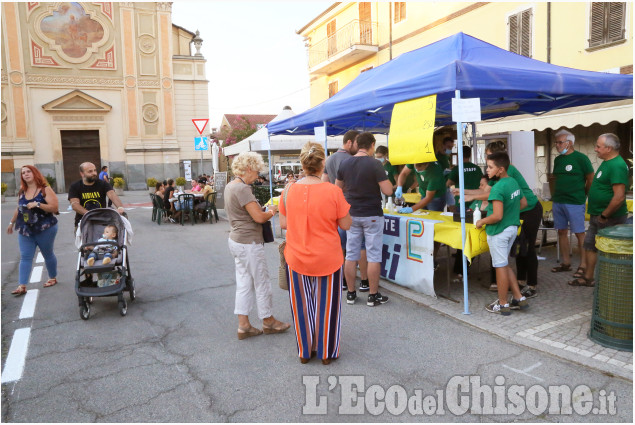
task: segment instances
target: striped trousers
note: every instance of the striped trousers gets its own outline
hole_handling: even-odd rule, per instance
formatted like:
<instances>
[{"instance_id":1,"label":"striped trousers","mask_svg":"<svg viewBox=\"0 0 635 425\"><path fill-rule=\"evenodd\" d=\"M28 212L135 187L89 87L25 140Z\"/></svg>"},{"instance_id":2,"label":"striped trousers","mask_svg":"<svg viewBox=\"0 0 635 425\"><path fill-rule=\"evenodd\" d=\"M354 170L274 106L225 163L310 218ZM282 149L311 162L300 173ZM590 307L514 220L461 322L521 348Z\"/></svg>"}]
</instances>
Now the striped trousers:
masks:
<instances>
[{"instance_id":1,"label":"striped trousers","mask_svg":"<svg viewBox=\"0 0 635 425\"><path fill-rule=\"evenodd\" d=\"M312 352L316 352L319 359L337 358L339 354L339 347L341 312L341 300L343 272L342 267L329 276L308 276L295 272L287 266L287 277L289 284L289 295L299 357L309 359Z\"/></svg>"}]
</instances>

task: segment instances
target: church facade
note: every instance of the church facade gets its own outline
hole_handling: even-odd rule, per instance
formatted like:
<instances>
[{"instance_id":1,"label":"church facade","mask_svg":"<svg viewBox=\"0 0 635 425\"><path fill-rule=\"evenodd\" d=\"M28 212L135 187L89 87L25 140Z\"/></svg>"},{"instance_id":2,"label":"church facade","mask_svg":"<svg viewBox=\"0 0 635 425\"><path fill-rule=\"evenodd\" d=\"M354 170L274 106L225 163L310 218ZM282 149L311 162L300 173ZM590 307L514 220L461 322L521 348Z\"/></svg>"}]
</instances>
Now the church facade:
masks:
<instances>
[{"instance_id":1,"label":"church facade","mask_svg":"<svg viewBox=\"0 0 635 425\"><path fill-rule=\"evenodd\" d=\"M208 82L205 75L206 61L200 53L192 53L192 45L199 51L202 41L199 35L171 23L171 2L92 2L62 3L27 2L15 3L3 2L2 7L2 36L1 79L2 181L9 185L8 194L16 192L21 165L34 164L46 176L55 178L54 190L66 192L70 184L80 178L78 166L87 160L99 167L108 165L110 174L122 174L128 189L146 189L146 178L162 179L183 175L183 160L197 164L201 154L194 149L194 137L198 135L191 119L209 117Z\"/></svg>"}]
</instances>

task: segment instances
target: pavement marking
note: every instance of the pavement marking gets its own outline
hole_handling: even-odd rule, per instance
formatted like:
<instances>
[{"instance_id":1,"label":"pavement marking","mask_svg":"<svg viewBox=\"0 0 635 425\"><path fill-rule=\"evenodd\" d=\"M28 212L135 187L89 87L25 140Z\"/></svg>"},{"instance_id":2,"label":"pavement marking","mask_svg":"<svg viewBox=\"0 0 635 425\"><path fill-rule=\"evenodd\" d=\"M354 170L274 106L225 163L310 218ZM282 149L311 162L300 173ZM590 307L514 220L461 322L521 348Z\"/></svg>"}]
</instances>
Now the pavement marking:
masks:
<instances>
[{"instance_id":1,"label":"pavement marking","mask_svg":"<svg viewBox=\"0 0 635 425\"><path fill-rule=\"evenodd\" d=\"M22 307L19 315L19 319L25 319L32 318L34 314L38 296L39 292L38 288L33 290L29 290L25 295Z\"/></svg>"},{"instance_id":2,"label":"pavement marking","mask_svg":"<svg viewBox=\"0 0 635 425\"><path fill-rule=\"evenodd\" d=\"M35 266L33 269L31 274L30 283L35 283L40 282L42 274L43 268L43 266Z\"/></svg>"},{"instance_id":3,"label":"pavement marking","mask_svg":"<svg viewBox=\"0 0 635 425\"><path fill-rule=\"evenodd\" d=\"M542 364L543 363L539 362L522 370L513 368L504 364L502 366L508 369L513 371L524 375L535 379L541 382L545 381L543 379L528 373L529 372L538 367L542 365Z\"/></svg>"},{"instance_id":4,"label":"pavement marking","mask_svg":"<svg viewBox=\"0 0 635 425\"><path fill-rule=\"evenodd\" d=\"M2 374L0 379L3 384L20 380L24 369L26 356L29 343L31 328L20 328L15 331L13 337Z\"/></svg>"},{"instance_id":5,"label":"pavement marking","mask_svg":"<svg viewBox=\"0 0 635 425\"><path fill-rule=\"evenodd\" d=\"M36 263L40 263L44 262L44 259L41 253L42 252L38 252L38 254L36 258Z\"/></svg>"}]
</instances>

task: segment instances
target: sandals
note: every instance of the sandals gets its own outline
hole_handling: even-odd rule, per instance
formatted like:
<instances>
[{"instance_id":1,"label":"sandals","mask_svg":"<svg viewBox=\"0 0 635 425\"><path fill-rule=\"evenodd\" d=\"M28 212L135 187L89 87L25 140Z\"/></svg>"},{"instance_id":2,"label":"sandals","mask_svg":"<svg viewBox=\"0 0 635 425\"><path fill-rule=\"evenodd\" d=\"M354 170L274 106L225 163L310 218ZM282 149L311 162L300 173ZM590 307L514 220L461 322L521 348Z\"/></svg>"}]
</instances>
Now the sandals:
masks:
<instances>
[{"instance_id":1,"label":"sandals","mask_svg":"<svg viewBox=\"0 0 635 425\"><path fill-rule=\"evenodd\" d=\"M596 284L595 283L594 279L588 279L584 277L580 277L568 282L568 285L573 286L577 286L592 287Z\"/></svg>"},{"instance_id":2,"label":"sandals","mask_svg":"<svg viewBox=\"0 0 635 425\"><path fill-rule=\"evenodd\" d=\"M44 283L43 287L49 287L53 286L57 284L57 280L56 278L52 278L48 280L46 281L48 282Z\"/></svg>"},{"instance_id":3,"label":"sandals","mask_svg":"<svg viewBox=\"0 0 635 425\"><path fill-rule=\"evenodd\" d=\"M260 335L264 332L263 331L259 329L252 326L251 325L249 329L244 329L239 327L238 330L237 335L239 340L242 340L251 337Z\"/></svg>"},{"instance_id":4,"label":"sandals","mask_svg":"<svg viewBox=\"0 0 635 425\"><path fill-rule=\"evenodd\" d=\"M563 263L558 266L551 269L552 274L553 273L557 273L562 272L571 271L571 264L565 264Z\"/></svg>"},{"instance_id":5,"label":"sandals","mask_svg":"<svg viewBox=\"0 0 635 425\"><path fill-rule=\"evenodd\" d=\"M273 325L274 326L265 326L263 322L263 332L266 334L272 334L281 333L286 331L290 328L290 324L288 323L281 322L277 320L276 320Z\"/></svg>"},{"instance_id":6,"label":"sandals","mask_svg":"<svg viewBox=\"0 0 635 425\"><path fill-rule=\"evenodd\" d=\"M585 276L585 272L586 270L585 268L580 266L580 267L577 268L577 270L573 275L574 278L581 278Z\"/></svg>"},{"instance_id":7,"label":"sandals","mask_svg":"<svg viewBox=\"0 0 635 425\"><path fill-rule=\"evenodd\" d=\"M27 293L27 289L25 285L19 285L16 290L12 291L11 293L16 296L21 296L26 294Z\"/></svg>"}]
</instances>

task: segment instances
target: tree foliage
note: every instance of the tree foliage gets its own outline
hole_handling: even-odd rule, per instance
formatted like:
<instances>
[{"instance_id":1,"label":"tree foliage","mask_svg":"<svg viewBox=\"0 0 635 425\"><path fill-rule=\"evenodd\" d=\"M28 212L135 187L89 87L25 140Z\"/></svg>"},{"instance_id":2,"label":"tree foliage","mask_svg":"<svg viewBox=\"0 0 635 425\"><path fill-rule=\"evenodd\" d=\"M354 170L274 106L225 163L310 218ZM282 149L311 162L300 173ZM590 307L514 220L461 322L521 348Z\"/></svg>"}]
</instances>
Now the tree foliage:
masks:
<instances>
[{"instance_id":1,"label":"tree foliage","mask_svg":"<svg viewBox=\"0 0 635 425\"><path fill-rule=\"evenodd\" d=\"M221 129L217 136L213 141L218 142L220 138L220 140L224 140L223 147L229 146L234 144L250 136L257 131L257 128L251 124L246 116L241 116L239 120L231 129L225 128Z\"/></svg>"}]
</instances>

